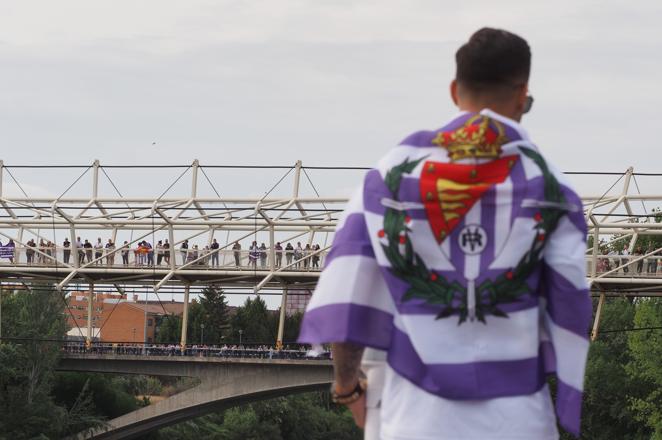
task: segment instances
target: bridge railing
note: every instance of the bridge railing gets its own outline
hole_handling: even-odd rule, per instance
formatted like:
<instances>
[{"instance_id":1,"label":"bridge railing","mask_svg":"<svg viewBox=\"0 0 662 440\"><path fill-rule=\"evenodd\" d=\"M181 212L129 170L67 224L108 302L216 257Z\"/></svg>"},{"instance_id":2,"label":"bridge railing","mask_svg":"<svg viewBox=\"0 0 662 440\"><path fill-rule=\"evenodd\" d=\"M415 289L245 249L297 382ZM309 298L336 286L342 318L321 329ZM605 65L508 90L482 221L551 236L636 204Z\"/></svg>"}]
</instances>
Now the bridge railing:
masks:
<instances>
[{"instance_id":1,"label":"bridge railing","mask_svg":"<svg viewBox=\"0 0 662 440\"><path fill-rule=\"evenodd\" d=\"M171 256L168 250L156 250L146 251L134 248L121 249L112 253L116 248L106 249L82 248L75 251L61 246L18 246L12 247L0 246L0 266L30 267L35 266L50 267L75 266L77 258L79 266L95 268L155 268L170 269ZM175 249L175 268L187 265L183 270L218 269L226 270L231 269L272 270L268 257L269 249L264 249L255 251L243 250L180 249ZM322 251L312 255L313 250L304 250L300 252L282 250L275 252L273 268L291 271L321 271L329 251Z\"/></svg>"},{"instance_id":2,"label":"bridge railing","mask_svg":"<svg viewBox=\"0 0 662 440\"><path fill-rule=\"evenodd\" d=\"M662 278L662 256L648 256L644 257L641 255L598 255L596 258L596 275L600 275L607 274L611 277L658 277ZM587 272L591 275L593 266L592 256L587 256Z\"/></svg>"},{"instance_id":3,"label":"bridge railing","mask_svg":"<svg viewBox=\"0 0 662 440\"><path fill-rule=\"evenodd\" d=\"M62 346L63 354L86 355L123 355L146 356L177 356L223 358L248 358L271 359L330 359L330 352L311 352L306 346L301 346L296 349L287 349L277 350L273 347L261 346L253 347L227 345L223 346L191 345L182 352L178 345L170 344L121 344L97 343L87 347L82 343L69 343Z\"/></svg>"}]
</instances>

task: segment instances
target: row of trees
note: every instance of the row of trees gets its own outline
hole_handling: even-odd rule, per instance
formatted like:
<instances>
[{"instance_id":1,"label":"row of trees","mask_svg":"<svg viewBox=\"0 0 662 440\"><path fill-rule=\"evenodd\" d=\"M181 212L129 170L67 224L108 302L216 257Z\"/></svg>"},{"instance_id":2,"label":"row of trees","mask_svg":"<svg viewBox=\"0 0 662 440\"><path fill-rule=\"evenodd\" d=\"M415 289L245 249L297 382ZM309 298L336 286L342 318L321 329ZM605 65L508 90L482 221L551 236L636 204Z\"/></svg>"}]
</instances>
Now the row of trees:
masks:
<instances>
[{"instance_id":1,"label":"row of trees","mask_svg":"<svg viewBox=\"0 0 662 440\"><path fill-rule=\"evenodd\" d=\"M591 344L586 372L581 439L600 440L627 439L632 440L662 440L662 298L635 299L615 298L606 301L603 308L602 328L598 339ZM570 435L564 434L564 439L572 439Z\"/></svg>"},{"instance_id":2,"label":"row of trees","mask_svg":"<svg viewBox=\"0 0 662 440\"><path fill-rule=\"evenodd\" d=\"M88 428L102 426L104 421L134 410L150 402L142 396L158 394L162 391L163 381L155 378L74 373L57 373L55 369L59 360L61 342L66 332L63 297L52 286L44 284L18 291L4 292L0 296L2 339L0 343L0 439L62 438ZM244 333L244 342L273 344L277 335L278 315L268 310L262 298L247 299L244 305L231 311L223 292L210 287L190 308L189 343L197 343L201 338L200 330L203 323L207 345L231 342L240 328ZM181 318L170 315L161 320L158 341L169 342L179 341ZM287 319L285 340L295 341L301 316L296 315Z\"/></svg>"},{"instance_id":3,"label":"row of trees","mask_svg":"<svg viewBox=\"0 0 662 440\"><path fill-rule=\"evenodd\" d=\"M49 286L33 286L31 290L2 294L2 340L0 344L0 439L62 438L149 403L138 396L159 394L165 383L153 378L54 372L59 356L59 342L65 330L62 298ZM662 298L608 299L603 309L602 327L599 339L591 344L586 375L582 439L662 439ZM215 438L224 439L353 439L361 437L344 409L330 405L326 393L312 393L256 403L214 414L164 430L150 438L197 439ZM267 310L262 299L251 299L216 324L204 320L206 327L221 329L214 337L219 341L235 329L243 328L247 335L254 334L256 341L275 338L277 316ZM224 300L218 291L218 297L207 296L194 308L202 321L213 303L220 307ZM295 322L289 322L291 333L296 331Z\"/></svg>"},{"instance_id":4,"label":"row of trees","mask_svg":"<svg viewBox=\"0 0 662 440\"><path fill-rule=\"evenodd\" d=\"M3 339L0 343L0 438L5 439L61 438L86 428L102 424L102 418L95 414L92 394L88 382L83 382L69 398L68 404L58 401L53 392L58 378L54 369L59 359L60 341L65 333L64 304L58 293L47 285L33 285L31 289L17 292L5 292L0 299L2 308L2 331Z\"/></svg>"},{"instance_id":5,"label":"row of trees","mask_svg":"<svg viewBox=\"0 0 662 440\"><path fill-rule=\"evenodd\" d=\"M599 339L591 344L587 366L581 440L610 440L617 439L640 440L662 440L662 298L635 299L615 298L607 300L603 308L602 329ZM329 405L328 398L321 393L283 398L252 404L207 416L159 431L158 438L179 439L251 439L256 440L279 439L360 439L360 435L343 409ZM573 439L566 433L562 433L563 440Z\"/></svg>"},{"instance_id":6,"label":"row of trees","mask_svg":"<svg viewBox=\"0 0 662 440\"><path fill-rule=\"evenodd\" d=\"M229 307L223 291L212 286L204 289L199 300L190 304L187 331L187 344L194 344L221 345L227 343L243 343L272 345L276 342L279 318L279 314L268 310L265 302L260 296L253 299L247 298L243 305L233 310ZM156 343L179 343L181 336L181 329L182 317L171 314L160 318L157 323ZM286 318L283 340L289 342L294 342L298 335L302 314L298 313Z\"/></svg>"},{"instance_id":7,"label":"row of trees","mask_svg":"<svg viewBox=\"0 0 662 440\"><path fill-rule=\"evenodd\" d=\"M359 440L363 438L361 431L356 427L349 411L342 407L330 404L328 393L317 392L278 398L249 404L206 416L161 430L151 438L174 440L285 440Z\"/></svg>"}]
</instances>

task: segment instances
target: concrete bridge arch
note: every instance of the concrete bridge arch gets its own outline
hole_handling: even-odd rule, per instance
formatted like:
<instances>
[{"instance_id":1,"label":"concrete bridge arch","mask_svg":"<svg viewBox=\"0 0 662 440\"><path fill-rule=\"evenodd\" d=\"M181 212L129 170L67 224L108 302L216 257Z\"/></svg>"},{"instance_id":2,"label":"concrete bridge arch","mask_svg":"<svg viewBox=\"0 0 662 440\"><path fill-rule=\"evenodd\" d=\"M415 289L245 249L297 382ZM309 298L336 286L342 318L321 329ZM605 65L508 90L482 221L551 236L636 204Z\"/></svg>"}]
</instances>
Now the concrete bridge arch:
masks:
<instances>
[{"instance_id":1,"label":"concrete bridge arch","mask_svg":"<svg viewBox=\"0 0 662 440\"><path fill-rule=\"evenodd\" d=\"M159 402L110 420L106 429L80 435L76 438L111 439L130 439L154 430L223 409L252 401L300 392L327 388L331 382L333 375L331 363L323 360L255 359L236 358L232 359L208 358L201 357L110 355L67 354L61 361L58 370L66 371L195 377L201 379L199 385Z\"/></svg>"}]
</instances>

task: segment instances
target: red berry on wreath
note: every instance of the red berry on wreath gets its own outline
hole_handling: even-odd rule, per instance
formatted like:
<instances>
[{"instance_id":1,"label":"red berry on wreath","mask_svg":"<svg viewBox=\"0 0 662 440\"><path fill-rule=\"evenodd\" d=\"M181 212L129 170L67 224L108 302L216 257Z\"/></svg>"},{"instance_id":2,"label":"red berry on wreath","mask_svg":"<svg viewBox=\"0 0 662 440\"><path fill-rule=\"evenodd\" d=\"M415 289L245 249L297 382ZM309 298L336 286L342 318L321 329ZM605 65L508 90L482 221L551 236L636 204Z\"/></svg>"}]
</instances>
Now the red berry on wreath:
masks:
<instances>
[{"instance_id":1,"label":"red berry on wreath","mask_svg":"<svg viewBox=\"0 0 662 440\"><path fill-rule=\"evenodd\" d=\"M433 273L431 273L430 276L430 280L435 281L439 278L438 277L437 274Z\"/></svg>"},{"instance_id":2,"label":"red berry on wreath","mask_svg":"<svg viewBox=\"0 0 662 440\"><path fill-rule=\"evenodd\" d=\"M509 272L506 272L505 276L508 280L512 280L514 275L512 271L507 271Z\"/></svg>"},{"instance_id":3,"label":"red berry on wreath","mask_svg":"<svg viewBox=\"0 0 662 440\"><path fill-rule=\"evenodd\" d=\"M545 234L543 233L539 233L537 237L538 241L544 241L545 237Z\"/></svg>"},{"instance_id":4,"label":"red berry on wreath","mask_svg":"<svg viewBox=\"0 0 662 440\"><path fill-rule=\"evenodd\" d=\"M540 222L542 221L542 217L541 213L538 212L534 214L534 219L536 222Z\"/></svg>"},{"instance_id":5,"label":"red berry on wreath","mask_svg":"<svg viewBox=\"0 0 662 440\"><path fill-rule=\"evenodd\" d=\"M406 237L403 235L402 234L399 238L399 243L401 244L405 244L406 242Z\"/></svg>"},{"instance_id":6,"label":"red berry on wreath","mask_svg":"<svg viewBox=\"0 0 662 440\"><path fill-rule=\"evenodd\" d=\"M385 236L385 232L382 228L381 230L379 230L377 235L378 235L379 238L383 238Z\"/></svg>"},{"instance_id":7,"label":"red berry on wreath","mask_svg":"<svg viewBox=\"0 0 662 440\"><path fill-rule=\"evenodd\" d=\"M411 221L411 217L409 216L405 216L405 220L404 218L405 223L410 223Z\"/></svg>"}]
</instances>

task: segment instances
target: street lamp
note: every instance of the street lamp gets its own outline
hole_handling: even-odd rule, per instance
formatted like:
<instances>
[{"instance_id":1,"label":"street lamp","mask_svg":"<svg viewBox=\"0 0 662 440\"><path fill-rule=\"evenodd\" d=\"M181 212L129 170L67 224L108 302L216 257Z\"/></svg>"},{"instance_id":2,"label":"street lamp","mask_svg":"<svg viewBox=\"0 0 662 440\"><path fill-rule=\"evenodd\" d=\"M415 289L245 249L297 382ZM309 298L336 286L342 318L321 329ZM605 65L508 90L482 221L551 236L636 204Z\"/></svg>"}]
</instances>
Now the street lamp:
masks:
<instances>
[{"instance_id":1,"label":"street lamp","mask_svg":"<svg viewBox=\"0 0 662 440\"><path fill-rule=\"evenodd\" d=\"M200 324L201 332L201 345L204 345L204 323L202 323Z\"/></svg>"},{"instance_id":2,"label":"street lamp","mask_svg":"<svg viewBox=\"0 0 662 440\"><path fill-rule=\"evenodd\" d=\"M239 329L241 330L238 330L239 334L239 345L243 344L242 343L242 338L243 330Z\"/></svg>"}]
</instances>

